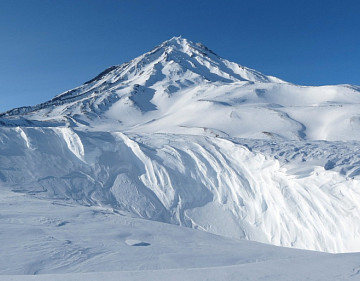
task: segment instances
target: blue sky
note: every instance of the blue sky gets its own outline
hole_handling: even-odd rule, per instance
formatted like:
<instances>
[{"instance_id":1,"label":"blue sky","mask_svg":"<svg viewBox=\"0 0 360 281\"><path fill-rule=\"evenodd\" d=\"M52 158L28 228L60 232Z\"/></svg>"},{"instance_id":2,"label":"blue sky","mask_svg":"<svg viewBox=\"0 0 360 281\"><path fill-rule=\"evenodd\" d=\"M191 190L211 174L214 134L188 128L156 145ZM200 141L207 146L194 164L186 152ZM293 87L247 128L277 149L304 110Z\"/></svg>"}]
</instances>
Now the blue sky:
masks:
<instances>
[{"instance_id":1,"label":"blue sky","mask_svg":"<svg viewBox=\"0 0 360 281\"><path fill-rule=\"evenodd\" d=\"M90 79L109 66L123 63L151 49L160 43L174 36L180 35L193 41L203 43L222 57L267 74L301 85L350 84L360 85L360 1L356 0L341 1L323 0L302 1L298 0L256 0L248 1L236 0L208 1L190 0L30 0L0 0L0 111L26 105L32 105L45 101L62 92L77 86Z\"/></svg>"}]
</instances>

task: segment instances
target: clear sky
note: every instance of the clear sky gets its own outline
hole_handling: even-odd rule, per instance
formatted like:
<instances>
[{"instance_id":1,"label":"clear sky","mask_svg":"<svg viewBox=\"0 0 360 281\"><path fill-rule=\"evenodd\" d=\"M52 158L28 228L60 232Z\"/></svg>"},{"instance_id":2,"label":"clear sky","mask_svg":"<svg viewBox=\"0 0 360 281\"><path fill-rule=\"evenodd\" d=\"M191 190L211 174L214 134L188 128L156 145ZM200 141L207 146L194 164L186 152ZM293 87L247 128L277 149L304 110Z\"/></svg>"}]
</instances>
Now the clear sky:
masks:
<instances>
[{"instance_id":1,"label":"clear sky","mask_svg":"<svg viewBox=\"0 0 360 281\"><path fill-rule=\"evenodd\" d=\"M196 0L0 0L0 112L19 106L32 105L45 101L62 92L77 86L92 78L109 66L123 63L150 50L160 43L174 36L182 36L196 42L201 42L221 56L232 61L257 70L265 74L275 76L293 83L304 85L346 84L360 85L360 0L271 0L223 0L219 1L211 0L204 1Z\"/></svg>"}]
</instances>

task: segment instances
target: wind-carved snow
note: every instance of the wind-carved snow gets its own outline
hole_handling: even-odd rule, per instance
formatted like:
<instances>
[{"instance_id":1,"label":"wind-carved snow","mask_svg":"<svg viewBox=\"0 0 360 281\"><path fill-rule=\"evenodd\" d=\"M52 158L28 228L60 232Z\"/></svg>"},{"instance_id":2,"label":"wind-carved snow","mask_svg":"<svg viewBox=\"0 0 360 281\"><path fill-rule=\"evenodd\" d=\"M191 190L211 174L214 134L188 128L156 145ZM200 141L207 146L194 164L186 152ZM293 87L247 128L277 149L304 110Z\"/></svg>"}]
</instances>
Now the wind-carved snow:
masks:
<instances>
[{"instance_id":1,"label":"wind-carved snow","mask_svg":"<svg viewBox=\"0 0 360 281\"><path fill-rule=\"evenodd\" d=\"M280 161L260 153L249 151L240 141L236 142L220 138L212 137L177 135L166 134L129 136L119 132L109 133L62 131L60 135L58 129L35 129L24 129L22 133L11 134L14 140L20 139L8 145L7 151L15 151L24 134L31 135L39 141L31 150L24 146L22 150L23 156L13 155L0 156L1 163L8 163L0 168L0 172L6 179L6 184L13 187L24 186L24 192L32 193L37 192L40 197L54 196L88 205L102 205L128 211L140 217L162 221L200 229L230 237L241 238L285 246L334 252L358 251L360 247L359 233L360 209L357 203L360 199L359 181L317 165L311 164L293 167L289 164L283 166ZM64 137L69 139L62 144L62 148L54 151L52 147L45 147L45 143L61 143ZM33 175L34 181L27 187L29 179L20 176L24 170ZM48 167L51 161L61 162L61 166ZM15 166L19 167L13 171L8 169ZM257 144L248 141L247 146ZM70 155L74 155L73 159L68 159Z\"/></svg>"},{"instance_id":2,"label":"wind-carved snow","mask_svg":"<svg viewBox=\"0 0 360 281\"><path fill-rule=\"evenodd\" d=\"M55 130L65 141L69 150L78 158L83 161L84 153L84 148L80 138L79 137L71 128L61 128L57 129L57 127Z\"/></svg>"},{"instance_id":3,"label":"wind-carved snow","mask_svg":"<svg viewBox=\"0 0 360 281\"><path fill-rule=\"evenodd\" d=\"M30 149L31 149L31 144L26 134L23 129L20 128L22 127L17 127L17 131L21 134L20 135L23 139L25 143L27 148Z\"/></svg>"},{"instance_id":4,"label":"wind-carved snow","mask_svg":"<svg viewBox=\"0 0 360 281\"><path fill-rule=\"evenodd\" d=\"M347 85L308 87L295 85L225 60L203 45L178 37L174 37L128 63L111 67L81 86L58 95L50 101L34 106L14 109L0 115L0 182L10 189L46 199L54 198L88 206L104 206L129 213L137 217L195 228L225 236L264 242L276 245L332 252L351 252L360 250L359 164L360 117L359 113L360 95L359 87Z\"/></svg>"}]
</instances>

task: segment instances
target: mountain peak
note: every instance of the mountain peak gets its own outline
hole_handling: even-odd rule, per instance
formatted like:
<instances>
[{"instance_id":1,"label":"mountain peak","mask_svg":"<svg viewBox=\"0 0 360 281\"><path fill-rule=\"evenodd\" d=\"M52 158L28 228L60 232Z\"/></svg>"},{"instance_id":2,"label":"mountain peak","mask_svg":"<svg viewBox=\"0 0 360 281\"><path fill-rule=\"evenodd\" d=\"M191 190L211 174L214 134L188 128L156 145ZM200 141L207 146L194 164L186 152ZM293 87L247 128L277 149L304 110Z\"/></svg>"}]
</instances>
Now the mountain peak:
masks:
<instances>
[{"instance_id":1,"label":"mountain peak","mask_svg":"<svg viewBox=\"0 0 360 281\"><path fill-rule=\"evenodd\" d=\"M189 40L188 39L181 37L183 36L175 36L163 42L161 45L170 46L176 46L178 47L181 46L194 44Z\"/></svg>"},{"instance_id":2,"label":"mountain peak","mask_svg":"<svg viewBox=\"0 0 360 281\"><path fill-rule=\"evenodd\" d=\"M173 43L177 44L176 43L178 44L180 42L188 42L188 41L185 37L184 39L181 35L179 36L174 36L170 39L165 41L165 42L169 43Z\"/></svg>"},{"instance_id":3,"label":"mountain peak","mask_svg":"<svg viewBox=\"0 0 360 281\"><path fill-rule=\"evenodd\" d=\"M181 36L175 36L170 39L163 42L163 43L158 47L165 48L170 52L175 52L173 51L186 53L190 55L200 55L204 56L215 55L216 57L220 57L212 51L202 43L196 43L192 41Z\"/></svg>"},{"instance_id":4,"label":"mountain peak","mask_svg":"<svg viewBox=\"0 0 360 281\"><path fill-rule=\"evenodd\" d=\"M79 113L90 112L97 115L97 110L90 106L98 102L102 112L119 99L129 98L131 104L135 103L140 109L153 109L157 107L147 102L140 105L138 101L139 97L149 102L155 93L174 93L187 88L214 83L217 85L237 83L237 82L266 83L273 82L278 83L283 81L263 74L222 58L201 43L196 43L181 36L177 36L163 42L152 50L128 62L110 67L82 85L76 88L60 94L49 101L35 106L24 107L11 110L0 115L0 117L7 116L17 116L45 109L50 109L55 112L61 106L67 109L61 110L61 115L71 115L75 112L73 108L78 108ZM72 108L71 104L79 104Z\"/></svg>"}]
</instances>

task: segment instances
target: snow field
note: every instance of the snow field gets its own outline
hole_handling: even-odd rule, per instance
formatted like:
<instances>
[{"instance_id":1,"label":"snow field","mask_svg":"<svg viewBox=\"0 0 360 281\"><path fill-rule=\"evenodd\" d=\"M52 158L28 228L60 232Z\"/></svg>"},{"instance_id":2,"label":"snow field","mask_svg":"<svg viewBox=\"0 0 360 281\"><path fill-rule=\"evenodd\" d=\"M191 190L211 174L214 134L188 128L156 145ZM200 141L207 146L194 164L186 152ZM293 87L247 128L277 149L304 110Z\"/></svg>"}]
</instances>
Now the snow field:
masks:
<instances>
[{"instance_id":1,"label":"snow field","mask_svg":"<svg viewBox=\"0 0 360 281\"><path fill-rule=\"evenodd\" d=\"M128 213L101 207L86 207L55 199L41 199L19 193L3 190L0 195L0 207L1 239L7 243L0 243L1 258L0 269L0 280L8 281L93 280L105 279L110 280L255 280L336 280L357 280L359 276L359 254L335 255L277 247L248 241L232 239L214 235L205 232L133 217Z\"/></svg>"}]
</instances>

